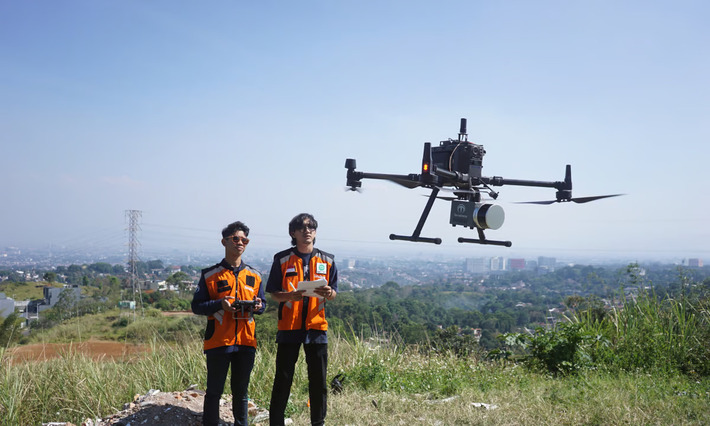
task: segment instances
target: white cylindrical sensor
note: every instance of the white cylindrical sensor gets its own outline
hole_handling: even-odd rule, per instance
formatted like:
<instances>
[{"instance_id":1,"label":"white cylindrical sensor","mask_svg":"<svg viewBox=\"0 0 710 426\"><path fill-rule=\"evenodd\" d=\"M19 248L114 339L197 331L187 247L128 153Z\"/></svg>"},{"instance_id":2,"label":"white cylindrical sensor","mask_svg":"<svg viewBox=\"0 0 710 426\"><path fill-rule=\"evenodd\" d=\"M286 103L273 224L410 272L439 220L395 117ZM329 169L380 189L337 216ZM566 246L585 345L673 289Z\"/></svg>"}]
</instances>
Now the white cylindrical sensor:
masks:
<instances>
[{"instance_id":1,"label":"white cylindrical sensor","mask_svg":"<svg viewBox=\"0 0 710 426\"><path fill-rule=\"evenodd\" d=\"M473 214L473 220L478 227L482 229L490 229L497 230L504 224L505 214L503 208L498 205L487 204L483 204L475 207Z\"/></svg>"}]
</instances>

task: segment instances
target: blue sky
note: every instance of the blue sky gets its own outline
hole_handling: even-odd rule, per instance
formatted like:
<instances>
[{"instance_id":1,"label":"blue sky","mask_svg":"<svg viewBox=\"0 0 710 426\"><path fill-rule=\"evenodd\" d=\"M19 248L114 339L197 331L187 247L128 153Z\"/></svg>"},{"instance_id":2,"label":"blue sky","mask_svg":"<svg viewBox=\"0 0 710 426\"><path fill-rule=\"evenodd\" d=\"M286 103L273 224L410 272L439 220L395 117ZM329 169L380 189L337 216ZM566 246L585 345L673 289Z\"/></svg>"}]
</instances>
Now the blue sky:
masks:
<instances>
[{"instance_id":1,"label":"blue sky","mask_svg":"<svg viewBox=\"0 0 710 426\"><path fill-rule=\"evenodd\" d=\"M288 245L287 222L297 213L308 210L320 221L319 245L332 251L357 254L377 251L445 256L509 256L543 254L648 258L710 258L708 214L709 207L710 65L710 5L701 1L304 1L300 2L72 1L0 1L0 174L4 194L0 212L0 246L39 247L76 247L127 250L125 210L141 210L141 250L162 248L219 250L219 230L232 220L244 220L252 229L253 249L274 250ZM388 241L389 233L411 234L426 200L422 189L408 190L387 182L365 181L363 194L345 192L344 158L353 157L364 172L417 173L423 144L457 137L459 118L468 117L469 140L486 146L483 175L519 179L562 180L565 164L572 164L575 197L622 192L628 195L581 205L530 206L512 202L554 198L552 189L501 187L499 202L506 212L506 223L487 237L514 241L511 249L457 244L457 236L474 237L474 231L448 225L449 203L437 202L421 235L444 238L442 246Z\"/></svg>"}]
</instances>

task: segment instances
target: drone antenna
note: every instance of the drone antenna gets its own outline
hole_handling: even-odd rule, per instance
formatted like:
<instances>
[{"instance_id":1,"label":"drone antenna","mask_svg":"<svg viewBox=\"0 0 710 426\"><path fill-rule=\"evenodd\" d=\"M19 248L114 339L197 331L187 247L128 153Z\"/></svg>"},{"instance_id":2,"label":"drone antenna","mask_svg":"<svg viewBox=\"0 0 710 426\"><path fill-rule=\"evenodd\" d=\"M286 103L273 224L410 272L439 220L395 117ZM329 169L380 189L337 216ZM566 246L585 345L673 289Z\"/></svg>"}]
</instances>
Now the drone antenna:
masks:
<instances>
[{"instance_id":1,"label":"drone antenna","mask_svg":"<svg viewBox=\"0 0 710 426\"><path fill-rule=\"evenodd\" d=\"M461 118L460 125L459 135L458 140L461 141L468 141L467 130L467 119L465 118Z\"/></svg>"}]
</instances>

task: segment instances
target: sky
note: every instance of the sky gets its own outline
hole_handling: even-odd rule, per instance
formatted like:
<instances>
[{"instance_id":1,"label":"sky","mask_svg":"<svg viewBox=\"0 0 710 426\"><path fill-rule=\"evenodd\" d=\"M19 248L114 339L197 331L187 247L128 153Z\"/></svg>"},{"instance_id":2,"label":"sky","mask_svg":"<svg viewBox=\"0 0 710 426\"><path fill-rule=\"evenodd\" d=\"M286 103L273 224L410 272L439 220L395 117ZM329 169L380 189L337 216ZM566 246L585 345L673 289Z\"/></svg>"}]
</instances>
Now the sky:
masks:
<instances>
[{"instance_id":1,"label":"sky","mask_svg":"<svg viewBox=\"0 0 710 426\"><path fill-rule=\"evenodd\" d=\"M317 246L336 254L361 255L380 253L434 258L543 255L666 259L703 258L710 263L708 140L710 136L710 3L703 1L314 1L70 1L0 1L0 247L128 251L128 210L140 210L140 254L160 249L221 251L220 229L238 219L252 228L250 249L272 251L289 247L288 221L299 212L310 212L318 219ZM525 205L514 202L554 199L554 189L499 186L498 204L506 211L505 224L486 237L514 242L511 248L456 243L457 237L475 238L475 231L449 225L449 202L436 201L421 236L443 238L441 245L388 240L389 233L411 234L426 202L427 189L407 189L388 182L364 180L362 193L345 191L345 158L356 158L359 171L400 174L419 173L423 143L457 138L460 118L468 118L469 141L485 145L483 176L550 181L563 180L565 164L571 164L575 196L627 194L586 204Z\"/></svg>"}]
</instances>

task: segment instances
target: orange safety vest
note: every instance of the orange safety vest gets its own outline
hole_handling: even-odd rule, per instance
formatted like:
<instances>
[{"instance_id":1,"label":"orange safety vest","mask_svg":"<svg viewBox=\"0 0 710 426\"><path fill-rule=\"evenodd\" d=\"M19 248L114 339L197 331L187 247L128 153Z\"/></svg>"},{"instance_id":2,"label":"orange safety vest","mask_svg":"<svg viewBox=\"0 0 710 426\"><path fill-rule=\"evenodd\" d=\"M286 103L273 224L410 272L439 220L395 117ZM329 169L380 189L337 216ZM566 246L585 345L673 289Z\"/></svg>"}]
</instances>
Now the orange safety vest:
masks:
<instances>
[{"instance_id":1,"label":"orange safety vest","mask_svg":"<svg viewBox=\"0 0 710 426\"><path fill-rule=\"evenodd\" d=\"M239 311L232 314L221 309L209 317L204 339L204 350L233 345L242 345L256 347L255 328L254 318L247 315L241 316ZM238 300L252 300L258 295L261 284L261 276L256 270L245 264L236 277L232 270L219 264L203 271L206 286L212 300L220 299L227 296L231 296Z\"/></svg>"},{"instance_id":2,"label":"orange safety vest","mask_svg":"<svg viewBox=\"0 0 710 426\"><path fill-rule=\"evenodd\" d=\"M325 299L320 299L316 297L306 297L298 301L283 302L279 304L278 317L278 330L287 331L305 329L327 331L328 325L325 315ZM282 291L287 292L298 290L298 283L305 280L313 281L323 278L329 283L331 270L334 263L334 257L330 254L314 248L309 263L309 277L304 278L304 271L301 258L291 250L285 252L280 259L282 278ZM308 304L304 314L304 299Z\"/></svg>"}]
</instances>

